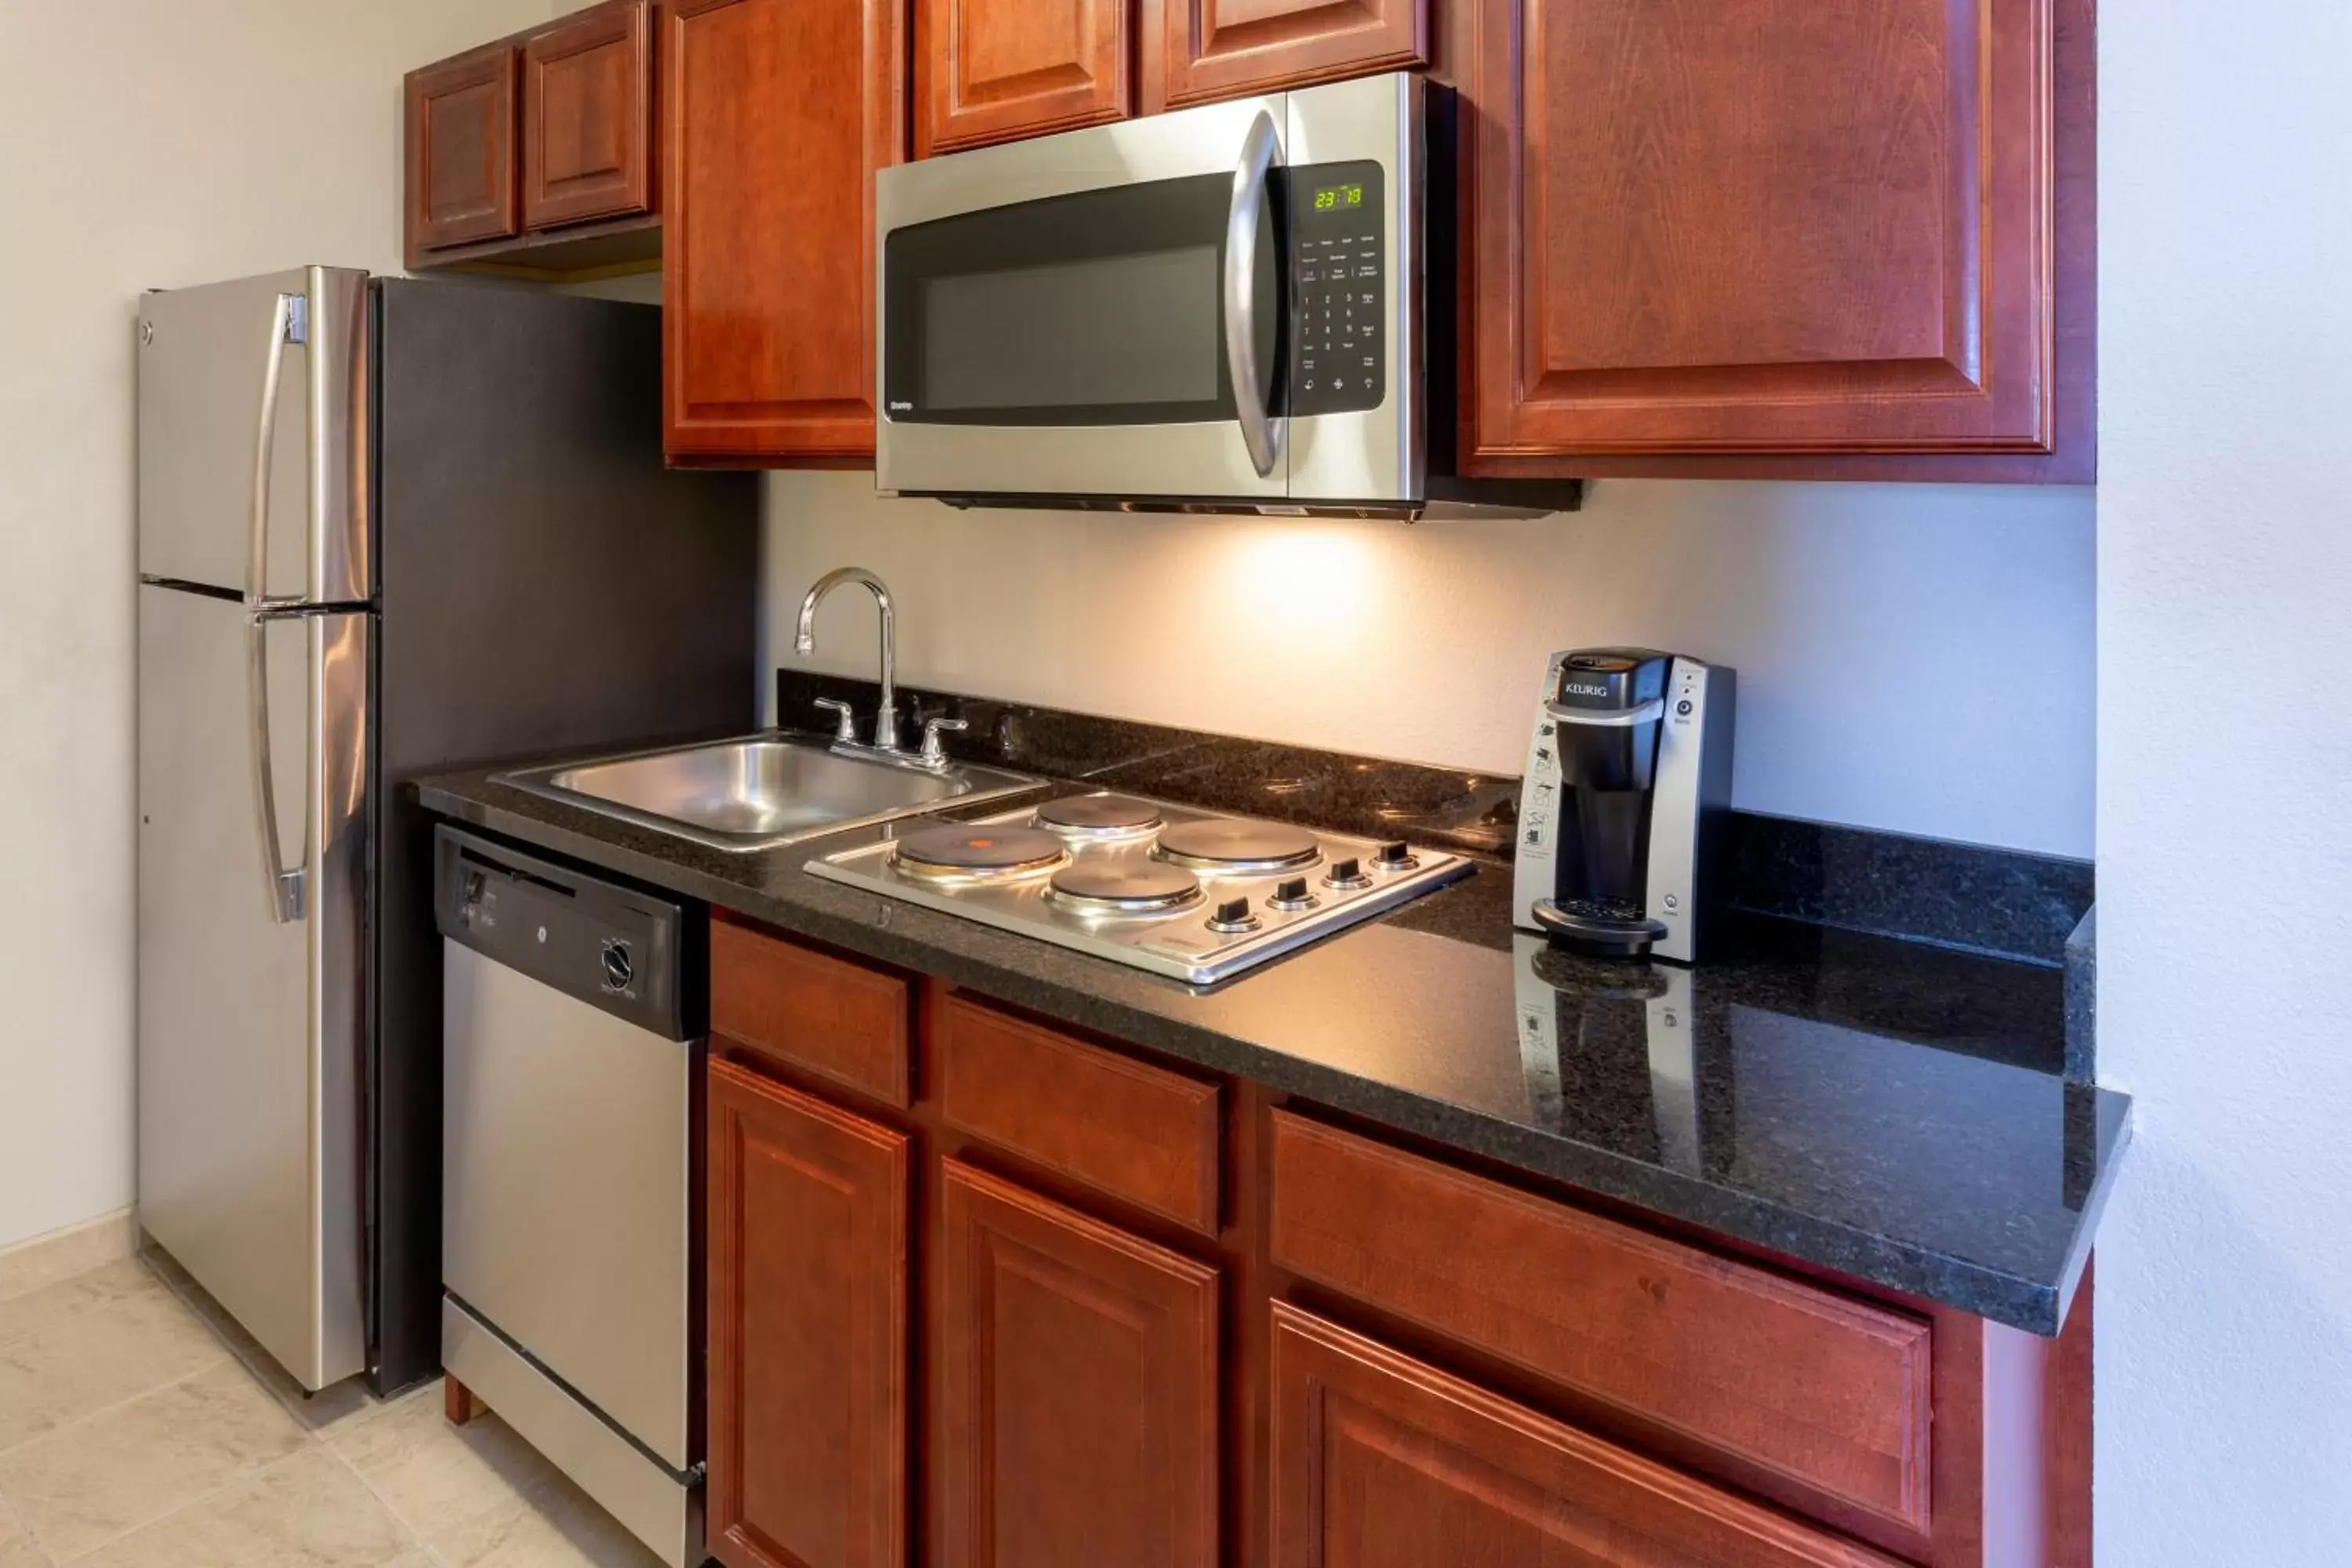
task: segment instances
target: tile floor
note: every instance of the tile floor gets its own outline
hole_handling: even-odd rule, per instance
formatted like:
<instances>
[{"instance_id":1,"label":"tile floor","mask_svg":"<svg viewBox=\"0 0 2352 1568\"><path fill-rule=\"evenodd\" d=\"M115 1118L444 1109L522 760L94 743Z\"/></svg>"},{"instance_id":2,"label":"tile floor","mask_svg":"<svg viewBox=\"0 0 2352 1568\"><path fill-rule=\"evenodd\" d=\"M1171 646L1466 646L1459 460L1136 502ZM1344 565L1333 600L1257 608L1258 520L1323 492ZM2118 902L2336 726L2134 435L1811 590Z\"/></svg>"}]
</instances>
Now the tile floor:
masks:
<instances>
[{"instance_id":1,"label":"tile floor","mask_svg":"<svg viewBox=\"0 0 2352 1568\"><path fill-rule=\"evenodd\" d=\"M492 1415L459 1429L446 1423L438 1383L383 1404L353 1381L309 1399L166 1256L152 1252L0 1300L0 1568L657 1568L657 1561Z\"/></svg>"}]
</instances>

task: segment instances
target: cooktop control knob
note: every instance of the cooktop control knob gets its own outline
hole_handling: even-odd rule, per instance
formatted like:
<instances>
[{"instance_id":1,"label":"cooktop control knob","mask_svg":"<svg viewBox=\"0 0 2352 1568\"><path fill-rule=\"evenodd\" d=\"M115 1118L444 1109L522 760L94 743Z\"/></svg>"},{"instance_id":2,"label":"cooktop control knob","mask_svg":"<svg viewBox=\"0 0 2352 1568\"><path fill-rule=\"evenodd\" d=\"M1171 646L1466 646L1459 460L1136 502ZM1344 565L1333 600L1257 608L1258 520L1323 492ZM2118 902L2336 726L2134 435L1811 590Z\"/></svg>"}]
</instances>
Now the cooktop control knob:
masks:
<instances>
[{"instance_id":1,"label":"cooktop control knob","mask_svg":"<svg viewBox=\"0 0 2352 1568\"><path fill-rule=\"evenodd\" d=\"M1319 900L1311 893L1307 878L1297 877L1286 879L1278 884L1274 893L1267 900L1269 907L1286 912L1294 912L1313 908Z\"/></svg>"},{"instance_id":2,"label":"cooktop control knob","mask_svg":"<svg viewBox=\"0 0 2352 1568\"><path fill-rule=\"evenodd\" d=\"M1238 898L1221 902L1208 922L1209 930L1227 934L1244 932L1257 929L1262 922L1253 911L1248 898Z\"/></svg>"},{"instance_id":3,"label":"cooktop control knob","mask_svg":"<svg viewBox=\"0 0 2352 1568\"><path fill-rule=\"evenodd\" d=\"M1370 879L1362 872L1359 859L1353 857L1334 860L1323 883L1328 887L1343 890L1356 890L1370 886Z\"/></svg>"},{"instance_id":4,"label":"cooktop control knob","mask_svg":"<svg viewBox=\"0 0 2352 1568\"><path fill-rule=\"evenodd\" d=\"M1385 872L1400 872L1416 868L1421 863L1412 853L1408 845L1402 841L1388 841L1381 844L1375 852L1374 860L1375 868Z\"/></svg>"}]
</instances>

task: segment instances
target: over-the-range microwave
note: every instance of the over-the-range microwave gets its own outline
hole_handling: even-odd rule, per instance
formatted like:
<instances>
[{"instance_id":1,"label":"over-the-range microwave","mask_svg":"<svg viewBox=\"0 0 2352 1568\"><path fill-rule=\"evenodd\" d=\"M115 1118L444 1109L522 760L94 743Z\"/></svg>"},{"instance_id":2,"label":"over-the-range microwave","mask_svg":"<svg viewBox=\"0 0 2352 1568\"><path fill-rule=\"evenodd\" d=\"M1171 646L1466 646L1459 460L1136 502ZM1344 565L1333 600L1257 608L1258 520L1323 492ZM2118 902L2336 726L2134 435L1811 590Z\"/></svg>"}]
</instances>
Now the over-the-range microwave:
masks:
<instances>
[{"instance_id":1,"label":"over-the-range microwave","mask_svg":"<svg viewBox=\"0 0 2352 1568\"><path fill-rule=\"evenodd\" d=\"M877 486L886 492L936 497L957 504L1413 517L1459 510L1539 512L1573 509L1581 491L1575 480L1462 480L1452 472L1452 407L1432 407L1432 365L1452 355L1451 254L1451 192L1429 190L1423 82L1402 72L1255 97L898 165L877 174Z\"/></svg>"}]
</instances>

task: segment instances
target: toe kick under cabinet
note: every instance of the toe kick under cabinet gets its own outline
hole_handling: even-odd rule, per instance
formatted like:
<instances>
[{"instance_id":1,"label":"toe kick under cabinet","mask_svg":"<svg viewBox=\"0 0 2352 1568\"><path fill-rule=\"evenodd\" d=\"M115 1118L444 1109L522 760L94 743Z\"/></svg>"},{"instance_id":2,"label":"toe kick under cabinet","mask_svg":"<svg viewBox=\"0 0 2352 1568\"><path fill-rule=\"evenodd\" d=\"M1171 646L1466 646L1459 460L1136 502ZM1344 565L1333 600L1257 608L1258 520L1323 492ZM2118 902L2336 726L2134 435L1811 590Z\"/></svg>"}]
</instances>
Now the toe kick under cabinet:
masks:
<instances>
[{"instance_id":1,"label":"toe kick under cabinet","mask_svg":"<svg viewBox=\"0 0 2352 1568\"><path fill-rule=\"evenodd\" d=\"M2087 1408L2079 1396L2089 1290L2058 1342L1637 1220L1357 1125L1260 1086L1023 1015L944 984L723 919L714 932L707 1171L710 1549L732 1568L1316 1568L1545 1563L1616 1568L2078 1568L2087 1563Z\"/></svg>"}]
</instances>

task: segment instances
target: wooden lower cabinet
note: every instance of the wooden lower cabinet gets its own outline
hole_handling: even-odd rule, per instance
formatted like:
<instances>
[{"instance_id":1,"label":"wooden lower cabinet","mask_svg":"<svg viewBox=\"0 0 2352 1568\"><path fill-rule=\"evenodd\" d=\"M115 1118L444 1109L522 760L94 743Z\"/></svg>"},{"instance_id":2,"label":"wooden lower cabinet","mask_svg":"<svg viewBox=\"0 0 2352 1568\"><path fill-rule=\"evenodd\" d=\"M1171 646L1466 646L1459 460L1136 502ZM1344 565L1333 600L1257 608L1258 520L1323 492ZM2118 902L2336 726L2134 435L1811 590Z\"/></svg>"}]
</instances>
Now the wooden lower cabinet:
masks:
<instances>
[{"instance_id":1,"label":"wooden lower cabinet","mask_svg":"<svg viewBox=\"0 0 2352 1568\"><path fill-rule=\"evenodd\" d=\"M935 1307L939 1505L934 1561L943 1568L1211 1568L1219 1561L1219 1270L1028 1193L957 1160L944 1162L940 1266Z\"/></svg>"},{"instance_id":2,"label":"wooden lower cabinet","mask_svg":"<svg viewBox=\"0 0 2352 1568\"><path fill-rule=\"evenodd\" d=\"M1895 1560L1826 1534L1552 1420L1298 1309L1278 1302L1272 1309L1273 1523L1276 1568L1428 1568L1435 1563L1553 1564L1580 1568L1896 1568Z\"/></svg>"},{"instance_id":3,"label":"wooden lower cabinet","mask_svg":"<svg viewBox=\"0 0 2352 1568\"><path fill-rule=\"evenodd\" d=\"M731 1568L897 1568L908 1561L908 1137L719 1061L709 1066L708 1120L709 1461L709 1549Z\"/></svg>"},{"instance_id":4,"label":"wooden lower cabinet","mask_svg":"<svg viewBox=\"0 0 2352 1568\"><path fill-rule=\"evenodd\" d=\"M729 921L714 932L707 1165L709 1549L730 1568L2089 1568L2089 1290L2055 1342L1698 1237L1597 1215L1575 1194L1477 1172L1136 1045L1096 1038L906 973Z\"/></svg>"}]
</instances>

